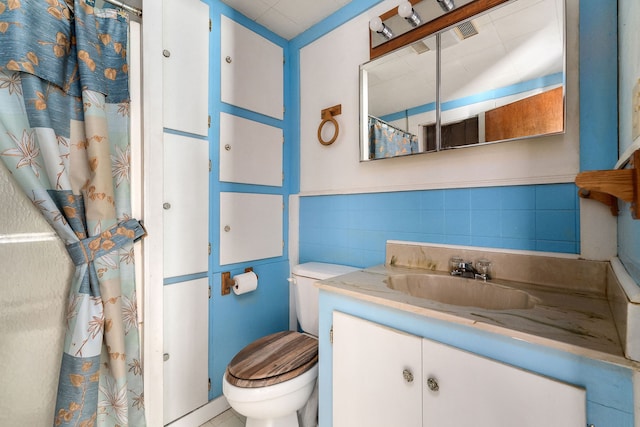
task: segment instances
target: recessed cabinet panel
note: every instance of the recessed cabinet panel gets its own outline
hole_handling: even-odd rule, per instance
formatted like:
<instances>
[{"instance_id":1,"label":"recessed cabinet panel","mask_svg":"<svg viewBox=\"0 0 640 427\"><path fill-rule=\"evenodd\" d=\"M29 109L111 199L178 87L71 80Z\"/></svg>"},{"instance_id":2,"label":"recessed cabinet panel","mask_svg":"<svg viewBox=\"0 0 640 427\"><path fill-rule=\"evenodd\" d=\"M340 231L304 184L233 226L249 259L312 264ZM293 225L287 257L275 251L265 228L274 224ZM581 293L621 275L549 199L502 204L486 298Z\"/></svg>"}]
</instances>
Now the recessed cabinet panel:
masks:
<instances>
[{"instance_id":1,"label":"recessed cabinet panel","mask_svg":"<svg viewBox=\"0 0 640 427\"><path fill-rule=\"evenodd\" d=\"M275 44L224 16L221 16L221 101L278 119L283 119L283 64L283 49Z\"/></svg>"},{"instance_id":2,"label":"recessed cabinet panel","mask_svg":"<svg viewBox=\"0 0 640 427\"><path fill-rule=\"evenodd\" d=\"M423 346L424 377L427 382L431 379L432 389L436 383L439 390L433 391L427 386L424 393L424 425L474 426L479 427L511 426L526 427L583 427L587 424L586 417L586 393L584 389L560 382L432 341L424 339Z\"/></svg>"},{"instance_id":3,"label":"recessed cabinet panel","mask_svg":"<svg viewBox=\"0 0 640 427\"><path fill-rule=\"evenodd\" d=\"M208 141L177 135L165 133L164 140L164 277L174 277L208 271L208 246L209 168Z\"/></svg>"},{"instance_id":4,"label":"recessed cabinet panel","mask_svg":"<svg viewBox=\"0 0 640 427\"><path fill-rule=\"evenodd\" d=\"M220 119L220 181L273 186L282 186L283 142L283 133L282 129L221 112Z\"/></svg>"},{"instance_id":5,"label":"recessed cabinet panel","mask_svg":"<svg viewBox=\"0 0 640 427\"><path fill-rule=\"evenodd\" d=\"M207 403L208 395L208 279L204 278L164 286L164 425L190 412Z\"/></svg>"},{"instance_id":6,"label":"recessed cabinet panel","mask_svg":"<svg viewBox=\"0 0 640 427\"><path fill-rule=\"evenodd\" d=\"M278 195L220 192L220 265L228 264L280 256L283 254L283 197Z\"/></svg>"},{"instance_id":7,"label":"recessed cabinet panel","mask_svg":"<svg viewBox=\"0 0 640 427\"><path fill-rule=\"evenodd\" d=\"M163 93L163 127L193 134L207 136L208 132L209 31L209 8L206 3L196 0L164 0L163 5Z\"/></svg>"},{"instance_id":8,"label":"recessed cabinet panel","mask_svg":"<svg viewBox=\"0 0 640 427\"><path fill-rule=\"evenodd\" d=\"M379 427L399 426L406 427L420 427L422 423L422 377L421 338L349 315L334 311L333 316L333 427L351 427L356 426ZM431 425L464 425L462 424L436 424Z\"/></svg>"}]
</instances>

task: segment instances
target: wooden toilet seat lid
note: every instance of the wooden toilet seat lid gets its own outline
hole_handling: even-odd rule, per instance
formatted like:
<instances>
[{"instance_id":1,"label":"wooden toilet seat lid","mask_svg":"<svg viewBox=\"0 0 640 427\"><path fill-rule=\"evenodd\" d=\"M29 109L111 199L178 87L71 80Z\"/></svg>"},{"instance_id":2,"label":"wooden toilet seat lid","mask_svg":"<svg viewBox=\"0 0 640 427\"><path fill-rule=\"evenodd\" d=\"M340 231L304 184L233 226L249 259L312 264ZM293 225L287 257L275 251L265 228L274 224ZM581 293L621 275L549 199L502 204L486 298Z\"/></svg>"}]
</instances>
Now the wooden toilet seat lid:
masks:
<instances>
[{"instance_id":1,"label":"wooden toilet seat lid","mask_svg":"<svg viewBox=\"0 0 640 427\"><path fill-rule=\"evenodd\" d=\"M318 344L317 339L301 333L292 331L283 331L263 337L251 343L241 350L231 361L227 367L226 378L229 383L238 387L250 388L263 387L280 383L293 378L307 371L317 363L318 357Z\"/></svg>"}]
</instances>

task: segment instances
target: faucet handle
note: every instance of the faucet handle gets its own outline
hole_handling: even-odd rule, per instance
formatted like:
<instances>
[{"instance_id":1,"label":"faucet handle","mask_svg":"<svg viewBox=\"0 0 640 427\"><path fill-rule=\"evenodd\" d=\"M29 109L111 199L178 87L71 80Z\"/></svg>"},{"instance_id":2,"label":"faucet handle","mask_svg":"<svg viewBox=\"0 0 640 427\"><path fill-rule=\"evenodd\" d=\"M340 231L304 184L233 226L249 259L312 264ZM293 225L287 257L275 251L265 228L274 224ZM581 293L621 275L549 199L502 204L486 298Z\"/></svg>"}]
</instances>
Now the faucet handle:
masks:
<instances>
[{"instance_id":1,"label":"faucet handle","mask_svg":"<svg viewBox=\"0 0 640 427\"><path fill-rule=\"evenodd\" d=\"M476 266L477 273L488 279L489 277L490 279L491 271L491 263L488 259L482 258L478 260L477 259Z\"/></svg>"},{"instance_id":2,"label":"faucet handle","mask_svg":"<svg viewBox=\"0 0 640 427\"><path fill-rule=\"evenodd\" d=\"M452 256L449 261L449 273L459 270L461 266L464 262L462 258L459 256Z\"/></svg>"}]
</instances>

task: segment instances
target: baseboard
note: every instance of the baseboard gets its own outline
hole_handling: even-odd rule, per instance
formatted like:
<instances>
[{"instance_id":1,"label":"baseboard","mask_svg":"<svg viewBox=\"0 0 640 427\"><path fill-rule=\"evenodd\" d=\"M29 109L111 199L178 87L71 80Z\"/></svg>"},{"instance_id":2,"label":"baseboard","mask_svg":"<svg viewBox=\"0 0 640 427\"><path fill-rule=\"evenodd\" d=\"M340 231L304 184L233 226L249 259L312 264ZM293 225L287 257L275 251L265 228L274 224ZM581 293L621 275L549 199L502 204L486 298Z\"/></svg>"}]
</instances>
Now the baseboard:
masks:
<instances>
[{"instance_id":1,"label":"baseboard","mask_svg":"<svg viewBox=\"0 0 640 427\"><path fill-rule=\"evenodd\" d=\"M230 408L229 404L224 396L220 396L195 410L167 425L167 427L198 427Z\"/></svg>"}]
</instances>

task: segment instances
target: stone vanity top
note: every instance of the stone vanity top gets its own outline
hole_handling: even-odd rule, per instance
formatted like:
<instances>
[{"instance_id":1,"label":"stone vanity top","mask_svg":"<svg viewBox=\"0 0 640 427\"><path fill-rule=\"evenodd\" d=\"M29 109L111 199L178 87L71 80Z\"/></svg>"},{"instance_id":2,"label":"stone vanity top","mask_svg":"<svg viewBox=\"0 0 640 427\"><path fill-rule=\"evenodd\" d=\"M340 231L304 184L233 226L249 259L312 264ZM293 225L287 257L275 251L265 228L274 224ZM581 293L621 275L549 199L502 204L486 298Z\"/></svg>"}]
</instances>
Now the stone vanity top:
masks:
<instances>
[{"instance_id":1,"label":"stone vanity top","mask_svg":"<svg viewBox=\"0 0 640 427\"><path fill-rule=\"evenodd\" d=\"M607 276L612 274L607 262L601 262L586 264L577 259L558 261L570 265L569 270L577 263L578 267L574 274L562 265L562 273L574 280L544 276L555 267L553 261L543 257L534 259L536 265L541 262L541 271L538 275L535 268L525 268L532 280L522 281L504 278L509 268L520 271L518 263L522 261L531 262L528 258L514 258L509 255L476 251L453 251L449 248L409 248L410 256L404 252L405 247L391 247L387 245L387 264L369 268L318 282L321 289L431 318L455 323L576 354L624 366L638 368L640 364L626 358L606 295ZM496 267L491 282L525 291L538 301L532 308L499 310L447 304L428 299L415 297L399 291L391 289L387 286L389 276L423 273L449 275L447 267L450 254L461 255L466 259L488 258L493 262L508 262L508 268Z\"/></svg>"}]
</instances>

